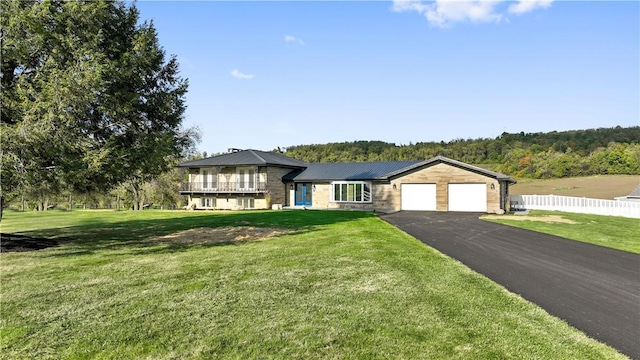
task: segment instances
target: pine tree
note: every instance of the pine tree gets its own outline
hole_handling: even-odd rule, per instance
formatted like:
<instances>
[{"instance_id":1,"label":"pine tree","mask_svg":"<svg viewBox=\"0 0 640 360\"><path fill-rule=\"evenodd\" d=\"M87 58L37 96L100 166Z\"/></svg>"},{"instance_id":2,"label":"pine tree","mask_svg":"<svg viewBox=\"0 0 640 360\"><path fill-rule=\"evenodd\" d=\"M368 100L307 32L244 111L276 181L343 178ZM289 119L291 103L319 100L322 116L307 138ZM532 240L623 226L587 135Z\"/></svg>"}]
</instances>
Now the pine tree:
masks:
<instances>
[{"instance_id":1,"label":"pine tree","mask_svg":"<svg viewBox=\"0 0 640 360\"><path fill-rule=\"evenodd\" d=\"M2 54L2 119L0 126L2 147L1 196L42 188L49 192L58 192L62 189L83 193L108 190L125 181L140 183L151 179L166 171L183 151L193 145L192 130L182 129L187 81L179 76L179 67L175 55L165 61L165 53L159 43L156 30L151 22L139 23L139 14L134 5L127 6L124 2L100 1L8 1L0 2Z\"/></svg>"}]
</instances>

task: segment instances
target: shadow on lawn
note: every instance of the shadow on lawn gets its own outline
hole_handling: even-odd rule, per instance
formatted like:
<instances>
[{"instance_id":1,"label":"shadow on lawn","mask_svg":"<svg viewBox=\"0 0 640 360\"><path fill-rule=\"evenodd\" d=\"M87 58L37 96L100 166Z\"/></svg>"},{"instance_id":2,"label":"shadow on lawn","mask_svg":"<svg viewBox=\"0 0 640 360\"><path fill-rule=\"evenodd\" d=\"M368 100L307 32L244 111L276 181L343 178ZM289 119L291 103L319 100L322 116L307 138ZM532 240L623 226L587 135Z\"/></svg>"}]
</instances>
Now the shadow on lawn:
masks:
<instances>
[{"instance_id":1,"label":"shadow on lawn","mask_svg":"<svg viewBox=\"0 0 640 360\"><path fill-rule=\"evenodd\" d=\"M242 226L278 228L289 230L288 235L313 231L319 226L352 221L376 215L365 212L326 211L310 210L286 210L278 211L204 212L200 214L175 211L176 217L164 218L138 219L122 221L105 221L99 218L84 221L81 225L59 228L43 229L19 233L22 235L47 238L58 241L61 245L65 245L65 251L51 253L47 256L72 256L88 254L101 250L115 250L135 247L134 253L168 252L186 250L195 246L200 247L239 245L244 243L230 241L207 244L178 244L158 243L147 241L149 237L163 236L190 229L201 228L237 227Z\"/></svg>"},{"instance_id":2,"label":"shadow on lawn","mask_svg":"<svg viewBox=\"0 0 640 360\"><path fill-rule=\"evenodd\" d=\"M10 234L0 233L0 253L13 252L26 252L39 250L52 247L58 246L59 242L55 240L16 234Z\"/></svg>"}]
</instances>

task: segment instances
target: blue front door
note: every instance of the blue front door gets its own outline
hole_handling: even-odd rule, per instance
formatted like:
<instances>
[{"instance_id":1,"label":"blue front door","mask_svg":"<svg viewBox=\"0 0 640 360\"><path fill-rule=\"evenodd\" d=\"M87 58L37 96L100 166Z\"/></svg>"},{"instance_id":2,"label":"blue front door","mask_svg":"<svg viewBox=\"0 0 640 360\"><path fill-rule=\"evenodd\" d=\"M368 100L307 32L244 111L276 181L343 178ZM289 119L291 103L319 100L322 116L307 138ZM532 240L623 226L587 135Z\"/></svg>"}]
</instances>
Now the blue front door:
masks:
<instances>
[{"instance_id":1,"label":"blue front door","mask_svg":"<svg viewBox=\"0 0 640 360\"><path fill-rule=\"evenodd\" d=\"M312 205L312 183L296 183L295 192L295 205L308 206Z\"/></svg>"}]
</instances>

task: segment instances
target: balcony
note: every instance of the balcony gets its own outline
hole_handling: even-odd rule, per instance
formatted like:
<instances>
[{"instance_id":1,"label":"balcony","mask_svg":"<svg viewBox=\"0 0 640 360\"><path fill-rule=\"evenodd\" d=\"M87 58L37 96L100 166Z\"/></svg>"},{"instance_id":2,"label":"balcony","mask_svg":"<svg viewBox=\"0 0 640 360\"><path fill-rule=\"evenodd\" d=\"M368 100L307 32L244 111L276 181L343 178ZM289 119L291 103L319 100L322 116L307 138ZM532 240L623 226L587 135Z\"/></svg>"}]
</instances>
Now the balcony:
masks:
<instances>
[{"instance_id":1,"label":"balcony","mask_svg":"<svg viewBox=\"0 0 640 360\"><path fill-rule=\"evenodd\" d=\"M182 193L207 193L211 194L234 193L262 193L267 192L267 182L262 182L246 183L242 184L238 182L219 182L215 184L208 184L208 187L204 187L202 183L198 182L183 182L180 191Z\"/></svg>"}]
</instances>

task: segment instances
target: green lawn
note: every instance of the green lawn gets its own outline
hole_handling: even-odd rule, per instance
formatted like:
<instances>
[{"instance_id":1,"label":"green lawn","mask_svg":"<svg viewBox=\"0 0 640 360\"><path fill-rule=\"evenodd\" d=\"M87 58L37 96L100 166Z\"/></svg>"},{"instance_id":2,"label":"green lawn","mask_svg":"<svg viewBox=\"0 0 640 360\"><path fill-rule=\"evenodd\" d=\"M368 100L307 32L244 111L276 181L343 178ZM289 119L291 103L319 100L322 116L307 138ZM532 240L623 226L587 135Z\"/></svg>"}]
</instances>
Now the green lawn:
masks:
<instances>
[{"instance_id":1,"label":"green lawn","mask_svg":"<svg viewBox=\"0 0 640 360\"><path fill-rule=\"evenodd\" d=\"M530 212L529 216L542 217L555 215L574 222L574 224L552 222L548 223L540 221L530 221L499 219L499 216L487 220L534 231L561 236L566 238L611 248L640 254L640 220L631 218L559 212L534 210Z\"/></svg>"},{"instance_id":2,"label":"green lawn","mask_svg":"<svg viewBox=\"0 0 640 360\"><path fill-rule=\"evenodd\" d=\"M591 339L546 312L412 238L369 213L328 211L279 211L223 213L175 211L113 212L78 211L39 213L5 213L1 231L67 238L62 246L28 253L4 253L0 255L1 292L0 357L8 359L37 358L103 358L132 359L216 358L381 359L604 359L625 358L613 349ZM143 240L148 235L163 235L190 228L231 226L284 227L294 232L262 241L208 245L159 244Z\"/></svg>"}]
</instances>

